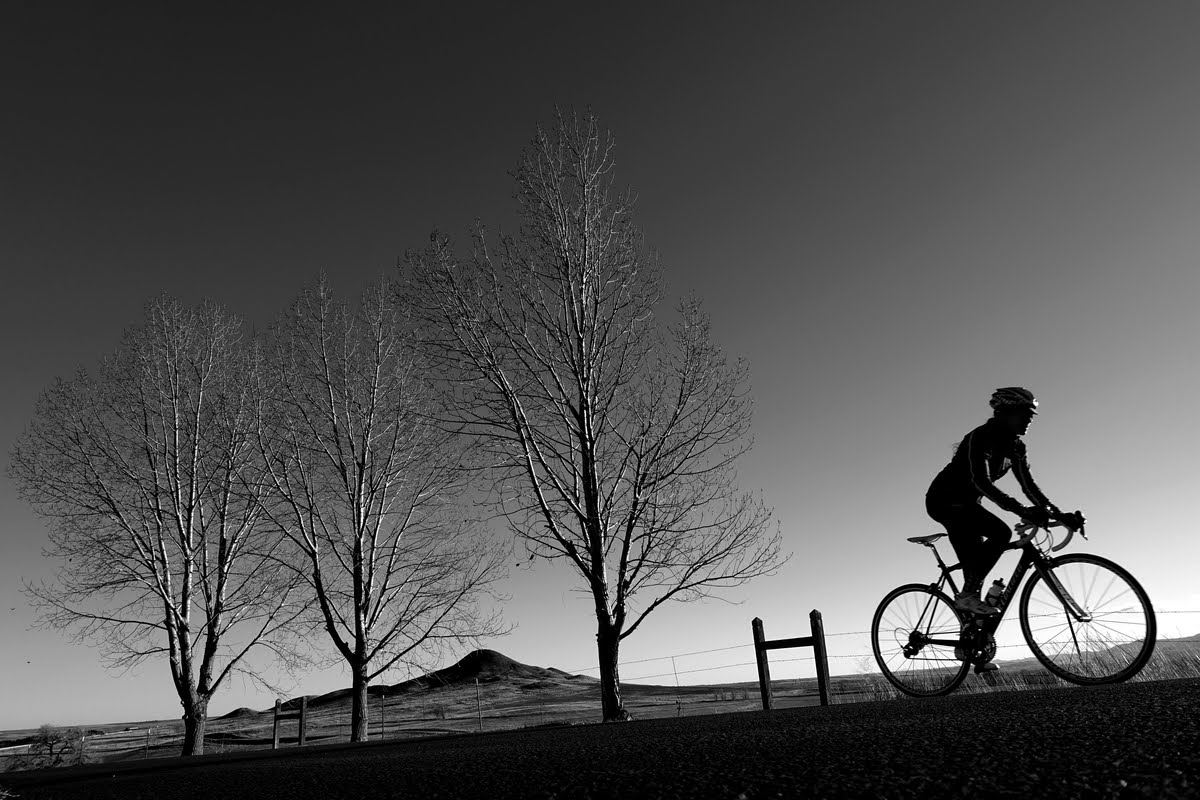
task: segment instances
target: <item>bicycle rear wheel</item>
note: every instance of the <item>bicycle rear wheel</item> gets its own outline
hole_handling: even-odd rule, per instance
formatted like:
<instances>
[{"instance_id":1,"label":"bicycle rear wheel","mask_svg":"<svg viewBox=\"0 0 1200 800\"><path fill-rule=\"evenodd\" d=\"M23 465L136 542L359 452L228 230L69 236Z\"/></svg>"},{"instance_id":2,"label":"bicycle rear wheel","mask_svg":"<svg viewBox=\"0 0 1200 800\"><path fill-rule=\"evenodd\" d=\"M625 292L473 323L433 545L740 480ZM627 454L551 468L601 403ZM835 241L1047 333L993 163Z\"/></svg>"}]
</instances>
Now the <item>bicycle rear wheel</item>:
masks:
<instances>
[{"instance_id":1,"label":"bicycle rear wheel","mask_svg":"<svg viewBox=\"0 0 1200 800\"><path fill-rule=\"evenodd\" d=\"M1106 559L1088 554L1072 554L1052 559L1047 573L1036 571L1022 592L1019 615L1023 634L1034 655L1050 672L1067 681L1087 685L1117 683L1128 679L1140 671L1152 655L1156 636L1156 619L1147 593L1124 568Z\"/></svg>"},{"instance_id":2,"label":"bicycle rear wheel","mask_svg":"<svg viewBox=\"0 0 1200 800\"><path fill-rule=\"evenodd\" d=\"M959 686L967 676L969 664L959 645L962 620L948 596L928 585L910 584L893 589L881 602L874 615L871 632L873 652L884 677L900 691L913 696L934 696L947 694Z\"/></svg>"}]
</instances>

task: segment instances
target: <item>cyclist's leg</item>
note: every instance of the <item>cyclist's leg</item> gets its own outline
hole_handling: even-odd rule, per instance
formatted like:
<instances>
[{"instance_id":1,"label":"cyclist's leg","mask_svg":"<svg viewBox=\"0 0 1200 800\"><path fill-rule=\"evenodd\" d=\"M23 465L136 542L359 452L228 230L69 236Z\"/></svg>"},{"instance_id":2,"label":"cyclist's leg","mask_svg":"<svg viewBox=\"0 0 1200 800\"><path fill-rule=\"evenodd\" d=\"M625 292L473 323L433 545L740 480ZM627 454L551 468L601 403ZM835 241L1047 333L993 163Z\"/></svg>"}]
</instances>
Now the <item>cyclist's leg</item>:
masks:
<instances>
[{"instance_id":1,"label":"cyclist's leg","mask_svg":"<svg viewBox=\"0 0 1200 800\"><path fill-rule=\"evenodd\" d=\"M971 508L980 508L976 505L937 505L927 502L927 511L934 520L945 527L950 542L962 566L964 583L963 591L978 594L987 571L983 565L988 561L989 556L984 545L984 539L977 527L971 513Z\"/></svg>"},{"instance_id":2,"label":"cyclist's leg","mask_svg":"<svg viewBox=\"0 0 1200 800\"><path fill-rule=\"evenodd\" d=\"M970 516L976 531L983 539L978 567L981 571L981 580L985 579L995 566L1012 540L1013 532L1007 523L981 506L976 504Z\"/></svg>"},{"instance_id":3,"label":"cyclist's leg","mask_svg":"<svg viewBox=\"0 0 1200 800\"><path fill-rule=\"evenodd\" d=\"M983 616L990 616L1000 613L997 609L981 601L981 589L988 572L993 568L1012 533L1001 520L983 509L978 503L941 506L927 502L927 509L931 517L944 525L963 569L964 583L962 591L955 597L955 606L960 610Z\"/></svg>"}]
</instances>

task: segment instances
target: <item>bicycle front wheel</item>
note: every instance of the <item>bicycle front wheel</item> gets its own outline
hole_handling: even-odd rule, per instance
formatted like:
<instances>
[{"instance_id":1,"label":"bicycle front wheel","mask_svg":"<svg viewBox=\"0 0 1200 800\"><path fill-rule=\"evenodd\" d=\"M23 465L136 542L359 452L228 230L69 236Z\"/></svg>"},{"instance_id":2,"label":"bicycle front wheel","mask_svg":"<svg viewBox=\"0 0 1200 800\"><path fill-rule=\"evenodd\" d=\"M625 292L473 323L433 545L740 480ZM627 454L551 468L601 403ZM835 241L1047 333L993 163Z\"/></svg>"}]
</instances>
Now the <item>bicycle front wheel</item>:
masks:
<instances>
[{"instance_id":1,"label":"bicycle front wheel","mask_svg":"<svg viewBox=\"0 0 1200 800\"><path fill-rule=\"evenodd\" d=\"M943 593L928 585L910 584L893 589L881 602L873 618L871 634L874 656L885 678L900 691L913 696L934 696L948 694L965 680L969 667L960 639L962 622L950 599Z\"/></svg>"},{"instance_id":2,"label":"bicycle front wheel","mask_svg":"<svg viewBox=\"0 0 1200 800\"><path fill-rule=\"evenodd\" d=\"M1129 679L1147 663L1153 651L1156 637L1156 619L1147 593L1124 568L1104 558L1087 554L1072 554L1052 559L1046 571L1036 571L1022 593L1019 615L1023 634L1034 655L1050 672L1067 681L1087 685L1115 683Z\"/></svg>"}]
</instances>

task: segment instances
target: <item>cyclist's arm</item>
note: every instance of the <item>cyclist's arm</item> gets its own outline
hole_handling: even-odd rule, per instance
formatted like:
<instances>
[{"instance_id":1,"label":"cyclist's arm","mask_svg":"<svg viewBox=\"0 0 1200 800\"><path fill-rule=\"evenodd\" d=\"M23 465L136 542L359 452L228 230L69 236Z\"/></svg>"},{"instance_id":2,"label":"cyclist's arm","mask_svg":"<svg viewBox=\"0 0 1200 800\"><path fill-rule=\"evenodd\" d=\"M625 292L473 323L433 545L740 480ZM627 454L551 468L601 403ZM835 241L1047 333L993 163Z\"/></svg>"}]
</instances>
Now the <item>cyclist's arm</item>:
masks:
<instances>
[{"instance_id":1,"label":"cyclist's arm","mask_svg":"<svg viewBox=\"0 0 1200 800\"><path fill-rule=\"evenodd\" d=\"M1035 506L1048 509L1053 517L1062 513L1060 509L1049 500L1032 478L1029 468L1027 453L1024 443L1018 439L1014 448L1013 459L1013 472L1022 490L1028 498Z\"/></svg>"},{"instance_id":2,"label":"cyclist's arm","mask_svg":"<svg viewBox=\"0 0 1200 800\"><path fill-rule=\"evenodd\" d=\"M977 430L969 434L963 443L967 450L967 461L970 477L977 490L1001 508L1024 518L1026 510L1017 500L996 487L989 477L988 466L989 445L984 436Z\"/></svg>"}]
</instances>

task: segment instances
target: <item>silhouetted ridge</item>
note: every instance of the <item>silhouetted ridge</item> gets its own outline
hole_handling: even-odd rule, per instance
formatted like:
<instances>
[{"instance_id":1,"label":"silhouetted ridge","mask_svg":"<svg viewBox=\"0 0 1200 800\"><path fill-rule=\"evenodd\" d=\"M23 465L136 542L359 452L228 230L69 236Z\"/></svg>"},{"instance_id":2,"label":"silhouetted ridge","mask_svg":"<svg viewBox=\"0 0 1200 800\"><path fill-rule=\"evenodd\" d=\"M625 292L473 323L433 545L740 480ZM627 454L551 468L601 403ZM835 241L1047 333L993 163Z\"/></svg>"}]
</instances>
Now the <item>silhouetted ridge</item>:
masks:
<instances>
[{"instance_id":1,"label":"silhouetted ridge","mask_svg":"<svg viewBox=\"0 0 1200 800\"><path fill-rule=\"evenodd\" d=\"M232 719L247 716L256 715L260 712L254 710L247 707L240 707L216 719Z\"/></svg>"},{"instance_id":2,"label":"silhouetted ridge","mask_svg":"<svg viewBox=\"0 0 1200 800\"><path fill-rule=\"evenodd\" d=\"M596 682L595 678L584 675L573 675L559 669L533 666L518 662L493 649L479 649L468 654L454 665L393 685L373 684L368 687L368 695L374 698L384 694L393 697L412 691L420 691L473 683L476 679L482 683L503 680L524 684L523 688L532 689L565 681L588 683ZM309 707L315 707L348 700L353 690L345 688L309 698ZM283 710L299 709L299 698L294 698L283 703Z\"/></svg>"},{"instance_id":3,"label":"silhouetted ridge","mask_svg":"<svg viewBox=\"0 0 1200 800\"><path fill-rule=\"evenodd\" d=\"M534 680L554 677L557 671L528 665L516 661L496 651L488 649L479 649L468 654L452 666L427 674L420 680L428 685L449 685L477 680L484 682L505 678L514 678Z\"/></svg>"}]
</instances>

